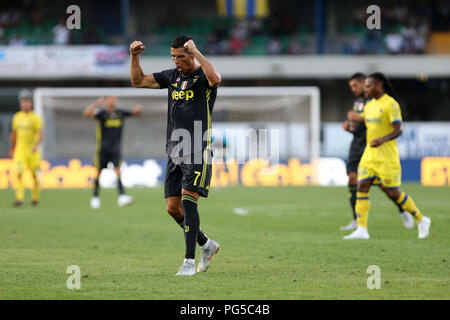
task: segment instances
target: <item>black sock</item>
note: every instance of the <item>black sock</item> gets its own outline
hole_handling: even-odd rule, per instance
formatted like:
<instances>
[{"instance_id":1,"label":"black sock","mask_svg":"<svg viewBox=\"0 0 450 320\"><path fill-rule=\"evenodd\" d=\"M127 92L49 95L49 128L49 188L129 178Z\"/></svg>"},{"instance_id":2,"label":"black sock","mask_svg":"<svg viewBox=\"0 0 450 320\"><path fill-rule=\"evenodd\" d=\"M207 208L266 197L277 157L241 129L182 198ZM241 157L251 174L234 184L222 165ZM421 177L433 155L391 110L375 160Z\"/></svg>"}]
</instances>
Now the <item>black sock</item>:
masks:
<instances>
[{"instance_id":1,"label":"black sock","mask_svg":"<svg viewBox=\"0 0 450 320\"><path fill-rule=\"evenodd\" d=\"M197 207L197 199L189 194L183 194L181 203L184 213L184 234L185 238L186 250L185 259L195 259L196 242L199 230L200 220Z\"/></svg>"},{"instance_id":2,"label":"black sock","mask_svg":"<svg viewBox=\"0 0 450 320\"><path fill-rule=\"evenodd\" d=\"M122 184L120 177L117 182L117 184L118 190L120 195L122 195L126 192L124 192L124 188Z\"/></svg>"},{"instance_id":3,"label":"black sock","mask_svg":"<svg viewBox=\"0 0 450 320\"><path fill-rule=\"evenodd\" d=\"M197 243L201 246L202 246L207 242L208 238L199 228L197 239Z\"/></svg>"},{"instance_id":4,"label":"black sock","mask_svg":"<svg viewBox=\"0 0 450 320\"><path fill-rule=\"evenodd\" d=\"M94 179L94 190L93 195L94 197L98 197L99 191L99 179Z\"/></svg>"},{"instance_id":5,"label":"black sock","mask_svg":"<svg viewBox=\"0 0 450 320\"><path fill-rule=\"evenodd\" d=\"M356 201L357 185L349 185L349 194L350 202L353 214L353 219L356 220L356 213L355 211Z\"/></svg>"},{"instance_id":6,"label":"black sock","mask_svg":"<svg viewBox=\"0 0 450 320\"><path fill-rule=\"evenodd\" d=\"M395 201L393 199L393 201L396 205L398 208L400 214L404 213L402 212L405 211L400 204L399 204Z\"/></svg>"},{"instance_id":7,"label":"black sock","mask_svg":"<svg viewBox=\"0 0 450 320\"><path fill-rule=\"evenodd\" d=\"M197 239L197 243L201 246L202 246L207 242L208 238L203 232L201 229L199 229ZM184 229L184 217L180 219L173 218L179 226L180 226L183 231Z\"/></svg>"}]
</instances>

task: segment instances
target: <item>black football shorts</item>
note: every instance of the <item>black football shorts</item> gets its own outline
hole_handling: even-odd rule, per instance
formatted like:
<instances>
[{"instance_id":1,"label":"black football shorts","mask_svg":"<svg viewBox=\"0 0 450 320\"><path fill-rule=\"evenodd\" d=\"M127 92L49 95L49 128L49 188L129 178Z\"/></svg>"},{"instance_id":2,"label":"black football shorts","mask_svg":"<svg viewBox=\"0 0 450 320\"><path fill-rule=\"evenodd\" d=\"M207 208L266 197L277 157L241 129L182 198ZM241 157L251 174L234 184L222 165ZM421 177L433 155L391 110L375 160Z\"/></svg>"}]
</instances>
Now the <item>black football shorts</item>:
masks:
<instances>
[{"instance_id":1,"label":"black football shorts","mask_svg":"<svg viewBox=\"0 0 450 320\"><path fill-rule=\"evenodd\" d=\"M207 197L209 192L212 173L212 166L211 161L212 155L212 151L204 151L203 154L201 163L193 163L194 161L190 163L186 163L182 161L175 160L169 157L166 169L164 187L164 198L168 197L181 196L182 189L183 189L199 193L200 196Z\"/></svg>"},{"instance_id":2,"label":"black football shorts","mask_svg":"<svg viewBox=\"0 0 450 320\"><path fill-rule=\"evenodd\" d=\"M101 170L105 168L107 168L108 163L111 162L114 166L115 167L119 167L121 163L121 154L118 152L109 152L101 151L95 156L94 161L94 166Z\"/></svg>"}]
</instances>

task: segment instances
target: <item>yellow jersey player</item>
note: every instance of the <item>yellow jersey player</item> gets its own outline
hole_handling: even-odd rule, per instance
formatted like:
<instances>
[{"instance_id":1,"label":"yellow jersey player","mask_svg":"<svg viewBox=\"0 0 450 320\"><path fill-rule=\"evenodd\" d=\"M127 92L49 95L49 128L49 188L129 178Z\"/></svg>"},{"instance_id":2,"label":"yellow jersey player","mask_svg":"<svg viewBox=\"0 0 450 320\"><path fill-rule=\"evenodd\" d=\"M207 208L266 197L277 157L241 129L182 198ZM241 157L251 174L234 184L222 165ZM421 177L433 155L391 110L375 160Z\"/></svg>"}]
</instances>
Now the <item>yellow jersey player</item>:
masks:
<instances>
[{"instance_id":1,"label":"yellow jersey player","mask_svg":"<svg viewBox=\"0 0 450 320\"><path fill-rule=\"evenodd\" d=\"M37 173L40 168L41 157L38 148L43 139L42 122L38 115L33 112L32 95L29 90L22 90L19 94L20 111L15 114L12 121L12 128L10 136L10 146L11 144L10 154L13 158L16 170L15 194L16 196L15 206L19 206L23 205L24 197L24 187L22 181L22 177L25 170L28 169L31 171L33 180L32 197L32 204L37 205L39 198L39 185L37 177Z\"/></svg>"},{"instance_id":2,"label":"yellow jersey player","mask_svg":"<svg viewBox=\"0 0 450 320\"><path fill-rule=\"evenodd\" d=\"M396 142L396 138L402 134L402 120L400 107L398 103L392 96L392 86L384 74L378 72L370 75L365 82L367 95L373 99L365 105L364 112L359 114L350 110L347 117L352 121L364 121L367 129L367 134L366 138L367 144L357 170L358 179L356 204L355 208L358 226L356 230L343 239L369 239L369 234L367 228L370 205L369 190L373 182L379 182L384 186L383 190L392 200L397 202L401 207L415 218L418 226L418 238L422 239L428 237L431 219L422 214L410 196L400 190L401 180L401 168L399 154Z\"/></svg>"},{"instance_id":3,"label":"yellow jersey player","mask_svg":"<svg viewBox=\"0 0 450 320\"><path fill-rule=\"evenodd\" d=\"M347 162L348 188L349 187L350 202L354 219L347 225L340 228L342 230L354 230L358 227L355 209L356 204L357 184L357 169L366 146L366 127L364 122L357 122L348 120L343 123L343 129L349 132L353 135ZM349 86L352 92L355 96L354 104L352 109L358 114L364 111L364 107L368 103L369 99L365 90L365 84L366 76L362 73L356 73L349 79ZM399 204L393 201L397 206L405 228L409 229L414 227L414 220L408 212L403 210ZM384 186L376 183L381 189L385 188Z\"/></svg>"}]
</instances>

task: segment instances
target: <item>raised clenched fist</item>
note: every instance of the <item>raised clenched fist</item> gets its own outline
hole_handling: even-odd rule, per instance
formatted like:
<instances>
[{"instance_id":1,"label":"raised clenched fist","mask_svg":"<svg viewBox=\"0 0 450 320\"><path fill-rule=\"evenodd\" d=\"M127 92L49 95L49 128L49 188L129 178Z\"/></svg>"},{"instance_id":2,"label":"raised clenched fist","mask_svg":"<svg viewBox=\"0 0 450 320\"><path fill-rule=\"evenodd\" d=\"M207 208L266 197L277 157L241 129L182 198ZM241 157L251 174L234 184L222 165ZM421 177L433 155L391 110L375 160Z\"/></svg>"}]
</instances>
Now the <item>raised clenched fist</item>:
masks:
<instances>
[{"instance_id":1,"label":"raised clenched fist","mask_svg":"<svg viewBox=\"0 0 450 320\"><path fill-rule=\"evenodd\" d=\"M191 40L187 41L184 45L184 46L188 52L188 53L192 54L193 52L194 54L197 49L197 48L193 40Z\"/></svg>"},{"instance_id":2,"label":"raised clenched fist","mask_svg":"<svg viewBox=\"0 0 450 320\"><path fill-rule=\"evenodd\" d=\"M145 47L141 41L135 41L130 44L130 54L136 56L134 55L139 55L141 52L145 50Z\"/></svg>"}]
</instances>

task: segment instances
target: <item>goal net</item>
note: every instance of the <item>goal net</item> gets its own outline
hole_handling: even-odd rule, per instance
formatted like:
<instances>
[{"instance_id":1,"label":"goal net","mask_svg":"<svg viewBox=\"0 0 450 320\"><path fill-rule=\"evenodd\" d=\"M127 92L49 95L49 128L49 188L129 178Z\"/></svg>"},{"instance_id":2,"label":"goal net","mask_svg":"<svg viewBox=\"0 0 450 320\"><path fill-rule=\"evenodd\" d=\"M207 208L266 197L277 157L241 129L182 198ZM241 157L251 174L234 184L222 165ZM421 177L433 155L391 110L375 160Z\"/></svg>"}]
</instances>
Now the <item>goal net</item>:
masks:
<instances>
[{"instance_id":1,"label":"goal net","mask_svg":"<svg viewBox=\"0 0 450 320\"><path fill-rule=\"evenodd\" d=\"M269 157L271 161L284 160L295 157L307 162L320 157L320 96L318 87L219 87L212 117L213 139L215 150L226 150L226 158L238 158L243 162L255 157ZM43 119L45 137L42 148L43 158L49 160L70 159L75 158L87 160L93 157L95 150L95 129L96 121L84 118L82 114L83 110L97 98L102 96L115 95L118 99L118 108L130 110L137 104L141 104L143 108L142 116L127 118L124 125L122 140L122 155L125 160L159 159L167 157L165 153L167 114L167 90L157 90L130 88L37 88L34 93L34 102L35 110Z\"/></svg>"}]
</instances>

